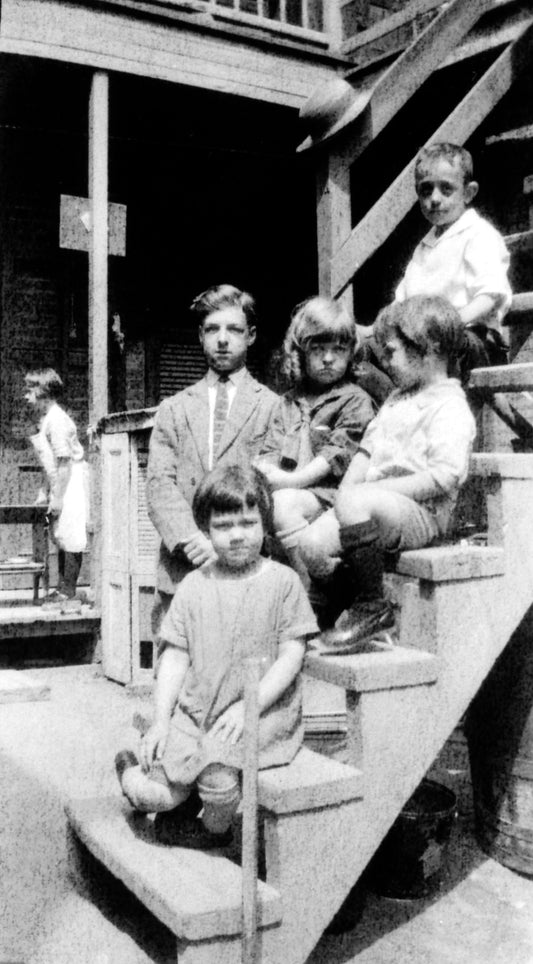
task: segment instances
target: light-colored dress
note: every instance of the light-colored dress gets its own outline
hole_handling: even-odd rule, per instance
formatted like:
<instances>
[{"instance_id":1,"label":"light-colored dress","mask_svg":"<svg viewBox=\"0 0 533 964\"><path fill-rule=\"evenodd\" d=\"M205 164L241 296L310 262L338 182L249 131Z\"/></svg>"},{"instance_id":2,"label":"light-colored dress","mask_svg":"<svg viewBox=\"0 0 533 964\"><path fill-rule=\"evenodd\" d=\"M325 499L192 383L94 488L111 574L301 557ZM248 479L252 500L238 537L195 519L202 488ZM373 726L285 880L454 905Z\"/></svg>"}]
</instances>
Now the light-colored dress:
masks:
<instances>
[{"instance_id":1,"label":"light-colored dress","mask_svg":"<svg viewBox=\"0 0 533 964\"><path fill-rule=\"evenodd\" d=\"M29 438L41 463L46 479L46 493L48 498L57 476L58 463L60 459L69 459L71 464L71 474L64 494L62 511L54 521L52 535L57 545L66 552L82 552L87 546L88 492L88 468L84 458L83 448L78 438L75 424L72 418L55 402L42 419L38 433Z\"/></svg>"},{"instance_id":2,"label":"light-colored dress","mask_svg":"<svg viewBox=\"0 0 533 964\"><path fill-rule=\"evenodd\" d=\"M243 578L227 577L214 567L196 570L188 575L179 585L161 629L161 635L165 643L187 651L190 663L172 719L170 732L161 763L168 782L190 785L208 764L216 762L242 769L242 741L232 746L209 734L209 730L225 710L244 696L244 660L250 656L260 656L262 676L278 658L280 643L293 639L301 639L318 633L316 620L298 576L289 568L271 560L262 560L260 569ZM262 768L289 763L302 743L301 682L299 676L276 702L261 715L259 729L259 764Z\"/></svg>"}]
</instances>

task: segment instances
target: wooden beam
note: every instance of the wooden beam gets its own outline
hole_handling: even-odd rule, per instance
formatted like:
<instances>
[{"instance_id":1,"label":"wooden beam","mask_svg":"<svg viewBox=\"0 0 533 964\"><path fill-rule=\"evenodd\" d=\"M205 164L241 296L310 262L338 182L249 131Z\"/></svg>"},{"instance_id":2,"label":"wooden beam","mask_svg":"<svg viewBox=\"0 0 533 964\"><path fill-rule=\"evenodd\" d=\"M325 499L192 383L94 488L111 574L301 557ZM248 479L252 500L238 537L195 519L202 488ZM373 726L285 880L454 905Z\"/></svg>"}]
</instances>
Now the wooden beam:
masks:
<instances>
[{"instance_id":1,"label":"wooden beam","mask_svg":"<svg viewBox=\"0 0 533 964\"><path fill-rule=\"evenodd\" d=\"M350 169L337 154L323 158L318 168L316 184L317 198L317 227L319 292L326 297L333 296L331 269L334 252L338 251L350 234L351 222Z\"/></svg>"},{"instance_id":2,"label":"wooden beam","mask_svg":"<svg viewBox=\"0 0 533 964\"><path fill-rule=\"evenodd\" d=\"M526 125L521 127L505 131L494 135L488 136L485 140L485 144L488 146L508 142L519 142L533 139L533 125Z\"/></svg>"},{"instance_id":3,"label":"wooden beam","mask_svg":"<svg viewBox=\"0 0 533 964\"><path fill-rule=\"evenodd\" d=\"M351 281L358 270L380 247L417 201L414 185L415 157L354 229L333 260L331 279L332 294L337 297ZM463 144L510 88L519 71L527 62L532 47L533 29L531 22L522 31L521 36L502 53L429 140L427 144L439 141L450 141Z\"/></svg>"},{"instance_id":4,"label":"wooden beam","mask_svg":"<svg viewBox=\"0 0 533 964\"><path fill-rule=\"evenodd\" d=\"M89 248L89 421L92 426L108 412L108 113L109 79L106 73L97 70L93 75L91 84L89 118L89 194L91 214L91 226Z\"/></svg>"},{"instance_id":5,"label":"wooden beam","mask_svg":"<svg viewBox=\"0 0 533 964\"><path fill-rule=\"evenodd\" d=\"M336 138L340 148L350 164L361 155L370 142L378 135L445 58L486 10L491 6L490 0L452 0L449 4L383 74L374 86L357 94L358 112Z\"/></svg>"}]
</instances>

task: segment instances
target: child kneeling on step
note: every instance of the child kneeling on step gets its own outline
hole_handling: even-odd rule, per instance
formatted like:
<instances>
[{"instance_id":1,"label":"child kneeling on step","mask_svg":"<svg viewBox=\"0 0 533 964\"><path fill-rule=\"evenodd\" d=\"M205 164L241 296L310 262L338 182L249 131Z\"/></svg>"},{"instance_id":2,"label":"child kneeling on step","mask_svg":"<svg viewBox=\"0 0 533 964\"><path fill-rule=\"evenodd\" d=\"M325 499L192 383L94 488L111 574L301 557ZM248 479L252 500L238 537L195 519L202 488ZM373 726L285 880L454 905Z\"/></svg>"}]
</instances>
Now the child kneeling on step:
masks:
<instances>
[{"instance_id":1,"label":"child kneeling on step","mask_svg":"<svg viewBox=\"0 0 533 964\"><path fill-rule=\"evenodd\" d=\"M231 822L240 801L239 772L242 768L244 709L243 699L245 659L252 656L261 658L262 671L259 689L259 768L290 763L303 741L300 674L308 637L317 634L316 621L298 576L290 568L260 555L265 535L272 527L272 498L268 484L256 469L231 465L214 468L199 485L193 500L193 516L200 530L209 536L218 559L188 574L178 587L163 623L155 686L155 719L141 741L140 764L129 750L117 754L116 766L123 792L135 808L145 812L174 811L169 842L183 846L206 848L229 843ZM170 820L166 820L165 833L169 834Z\"/></svg>"},{"instance_id":2,"label":"child kneeling on step","mask_svg":"<svg viewBox=\"0 0 533 964\"><path fill-rule=\"evenodd\" d=\"M386 307L378 317L375 328L391 376L396 387L369 426L339 488L334 508L309 525L299 545L310 574L333 593L340 593L348 607L332 629L326 630L321 639L324 648L336 652L355 650L361 640L393 623L392 609L383 596L384 552L421 548L446 534L459 489L466 478L476 425L459 381L448 377L449 364L462 351L464 327L455 308L443 298L418 296Z\"/></svg>"}]
</instances>

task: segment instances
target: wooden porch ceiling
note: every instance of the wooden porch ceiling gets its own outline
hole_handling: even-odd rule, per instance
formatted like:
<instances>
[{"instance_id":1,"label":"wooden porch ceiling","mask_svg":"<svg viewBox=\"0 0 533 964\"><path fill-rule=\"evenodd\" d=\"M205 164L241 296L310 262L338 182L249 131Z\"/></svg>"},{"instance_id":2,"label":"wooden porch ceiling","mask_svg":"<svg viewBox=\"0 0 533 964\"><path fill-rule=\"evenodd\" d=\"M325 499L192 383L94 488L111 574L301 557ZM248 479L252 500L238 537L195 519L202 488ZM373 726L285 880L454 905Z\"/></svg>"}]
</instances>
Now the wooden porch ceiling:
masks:
<instances>
[{"instance_id":1,"label":"wooden porch ceiling","mask_svg":"<svg viewBox=\"0 0 533 964\"><path fill-rule=\"evenodd\" d=\"M61 0L2 0L2 15L0 19L0 52L17 54L82 65L95 69L133 74L291 107L299 108L316 86L350 64L346 58L334 57L328 50L302 43L276 40L268 33L260 39L251 30L244 34L233 27L222 30L200 20L133 16L127 5L94 2L72 3ZM148 4L134 4L138 9Z\"/></svg>"}]
</instances>

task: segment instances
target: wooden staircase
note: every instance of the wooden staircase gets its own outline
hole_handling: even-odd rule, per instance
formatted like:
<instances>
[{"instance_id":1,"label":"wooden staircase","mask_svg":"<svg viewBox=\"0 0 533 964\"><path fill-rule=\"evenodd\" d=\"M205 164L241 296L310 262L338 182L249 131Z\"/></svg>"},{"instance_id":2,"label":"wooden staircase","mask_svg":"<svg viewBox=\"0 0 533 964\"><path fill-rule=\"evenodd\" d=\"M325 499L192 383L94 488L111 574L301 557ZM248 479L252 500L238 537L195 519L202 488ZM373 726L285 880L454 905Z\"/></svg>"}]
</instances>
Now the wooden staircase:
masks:
<instances>
[{"instance_id":1,"label":"wooden staircase","mask_svg":"<svg viewBox=\"0 0 533 964\"><path fill-rule=\"evenodd\" d=\"M309 676L341 686L346 692L347 726L347 763L340 763L303 748L290 766L260 772L259 801L264 830L266 879L259 884L259 963L264 964L303 964L359 877L400 811L436 757L514 631L533 604L533 455L489 453L472 456L470 479L481 483L486 503L487 530L485 546L463 543L402 553L397 566L400 606L399 645L372 643L364 653L343 658L310 653L304 669ZM72 801L67 805L72 858L77 862L81 843L175 933L178 964L238 964L241 960L240 869L222 853L201 853L157 845L151 818L135 815L119 796L107 799ZM321 289L341 296L358 267L381 241L385 225L389 234L412 203L390 206L390 197L379 211L393 211L374 235L367 225L377 223L375 209L353 231L348 225L348 177L355 141L319 163L319 231L322 242ZM509 87L512 73L532 39L529 29L504 52L477 84L477 95L456 115L464 139ZM502 393L533 390L533 363L474 371L471 384ZM412 190L411 170L393 190L395 199ZM425 71L432 58L419 46ZM371 96L364 107L366 120L373 109ZM410 69L417 69L411 50ZM452 1L447 10L462 6Z\"/></svg>"},{"instance_id":2,"label":"wooden staircase","mask_svg":"<svg viewBox=\"0 0 533 964\"><path fill-rule=\"evenodd\" d=\"M303 964L361 873L409 796L419 783L533 601L533 555L530 550L530 534L533 528L533 455L481 454L472 457L471 477L485 480L488 523L487 545L450 545L402 553L397 569L402 601L399 646L371 643L368 652L348 657L308 655L306 673L346 688L349 763L343 764L303 748L290 766L261 772L259 797L265 837L266 879L259 886L260 964ZM178 964L237 964L240 960L240 868L220 853L199 853L156 845L151 818L135 815L118 795L113 798L70 802L67 808L74 859L81 842L176 934Z\"/></svg>"}]
</instances>

